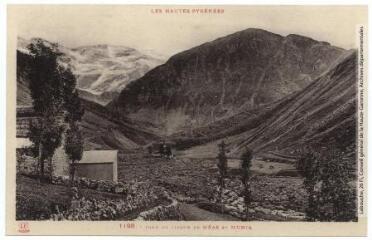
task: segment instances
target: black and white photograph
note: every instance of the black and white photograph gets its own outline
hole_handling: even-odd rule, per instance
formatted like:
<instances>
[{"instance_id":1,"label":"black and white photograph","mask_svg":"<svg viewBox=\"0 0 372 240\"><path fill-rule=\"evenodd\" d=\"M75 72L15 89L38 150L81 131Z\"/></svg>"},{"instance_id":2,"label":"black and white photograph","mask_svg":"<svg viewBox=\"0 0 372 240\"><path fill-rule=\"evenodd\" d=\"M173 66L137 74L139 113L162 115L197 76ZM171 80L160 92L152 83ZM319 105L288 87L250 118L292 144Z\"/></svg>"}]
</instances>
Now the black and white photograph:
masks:
<instances>
[{"instance_id":1,"label":"black and white photograph","mask_svg":"<svg viewBox=\"0 0 372 240\"><path fill-rule=\"evenodd\" d=\"M249 230L254 231L254 223L276 222L301 223L365 223L366 191L363 186L366 175L364 149L364 80L366 55L367 6L170 6L131 6L13 5L8 8L8 23L16 26L8 37L9 55L13 56L14 69L12 119L13 145L6 148L15 156L13 164L14 180L10 198L14 209L9 217L22 224L16 226L16 234L32 232L32 223L83 222L116 222L117 228L140 228L141 222L176 222L189 223L215 222L244 235ZM208 230L223 233L223 226Z\"/></svg>"}]
</instances>

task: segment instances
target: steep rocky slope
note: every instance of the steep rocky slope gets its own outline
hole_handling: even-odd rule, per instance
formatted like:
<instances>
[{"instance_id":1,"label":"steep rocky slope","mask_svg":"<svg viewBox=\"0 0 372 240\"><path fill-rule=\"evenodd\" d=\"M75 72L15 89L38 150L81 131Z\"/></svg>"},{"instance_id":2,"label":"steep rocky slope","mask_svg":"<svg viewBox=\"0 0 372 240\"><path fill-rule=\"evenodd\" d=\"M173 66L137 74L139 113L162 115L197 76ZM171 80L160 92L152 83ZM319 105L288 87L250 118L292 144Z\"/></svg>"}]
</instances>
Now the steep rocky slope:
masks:
<instances>
[{"instance_id":1,"label":"steep rocky slope","mask_svg":"<svg viewBox=\"0 0 372 240\"><path fill-rule=\"evenodd\" d=\"M30 55L27 54L21 51L17 51L17 68L16 72L17 76L17 94L16 99L17 105L24 105L29 106L32 101L26 72L29 62L31 59Z\"/></svg>"},{"instance_id":2,"label":"steep rocky slope","mask_svg":"<svg viewBox=\"0 0 372 240\"><path fill-rule=\"evenodd\" d=\"M93 149L120 149L128 151L136 149L152 141L158 141L160 138L150 131L146 130L142 122L134 122L122 117L113 116L106 108L96 103L82 99L83 106L85 111L81 124L84 141L84 150Z\"/></svg>"},{"instance_id":3,"label":"steep rocky slope","mask_svg":"<svg viewBox=\"0 0 372 240\"><path fill-rule=\"evenodd\" d=\"M331 145L345 149L355 146L356 120L356 68L357 60L355 50L346 52L323 74L302 90L294 93L276 102L258 108L245 110L230 118L226 118L202 128L195 129L190 133L177 134L173 136L179 147L189 147L195 145L200 145L188 150L194 154L201 153L216 152L218 142L224 139L228 146L229 154L239 156L247 145L256 152L265 152L279 150L293 151L300 146L314 144L321 146Z\"/></svg>"},{"instance_id":4,"label":"steep rocky slope","mask_svg":"<svg viewBox=\"0 0 372 240\"><path fill-rule=\"evenodd\" d=\"M322 73L345 50L332 46L325 42L321 42L305 37L297 35L289 35L285 37L259 29L247 29L215 40L172 56L166 63L150 71L141 78L130 83L109 106L119 112L127 115L133 119L149 119L164 130L164 134L168 135L191 126L192 128L204 125L235 114L241 109L253 109L263 105L280 99L296 91L303 89Z\"/></svg>"}]
</instances>

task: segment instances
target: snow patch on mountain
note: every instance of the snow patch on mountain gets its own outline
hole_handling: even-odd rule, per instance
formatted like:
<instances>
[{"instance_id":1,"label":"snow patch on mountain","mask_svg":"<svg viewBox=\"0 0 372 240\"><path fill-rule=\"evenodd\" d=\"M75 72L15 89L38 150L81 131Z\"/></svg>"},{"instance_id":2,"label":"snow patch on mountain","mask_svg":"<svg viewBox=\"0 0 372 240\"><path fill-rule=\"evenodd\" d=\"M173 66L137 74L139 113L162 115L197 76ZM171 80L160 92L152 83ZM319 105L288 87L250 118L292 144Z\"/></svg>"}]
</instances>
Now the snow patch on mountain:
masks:
<instances>
[{"instance_id":1,"label":"snow patch on mountain","mask_svg":"<svg viewBox=\"0 0 372 240\"><path fill-rule=\"evenodd\" d=\"M62 52L64 56L62 60L63 64L69 64L73 72L77 78L77 89L96 95L95 99L101 95L107 93L119 93L128 83L141 77L150 70L159 65L164 63L166 58L160 54L148 50L144 52L128 47L103 44L98 45L84 46L73 48L69 48L58 44L58 50ZM27 40L18 36L18 50L29 55L29 51L26 46L37 39ZM49 41L43 40L46 45L52 45ZM104 102L110 101L106 97ZM117 94L109 94L114 96Z\"/></svg>"}]
</instances>

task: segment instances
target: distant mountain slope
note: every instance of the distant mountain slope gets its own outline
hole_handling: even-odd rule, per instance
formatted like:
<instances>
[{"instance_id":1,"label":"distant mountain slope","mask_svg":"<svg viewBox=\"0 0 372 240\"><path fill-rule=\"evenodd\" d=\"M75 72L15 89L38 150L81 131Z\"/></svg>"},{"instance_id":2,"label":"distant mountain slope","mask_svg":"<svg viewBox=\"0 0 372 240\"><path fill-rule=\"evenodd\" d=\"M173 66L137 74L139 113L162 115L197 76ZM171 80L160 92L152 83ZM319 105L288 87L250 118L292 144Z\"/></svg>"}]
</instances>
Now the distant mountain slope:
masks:
<instances>
[{"instance_id":1,"label":"distant mountain slope","mask_svg":"<svg viewBox=\"0 0 372 240\"><path fill-rule=\"evenodd\" d=\"M256 152L264 152L276 150L294 150L300 146L312 144L323 146L331 145L344 149L355 145L356 117L356 83L357 79L356 68L357 60L355 51L348 51L341 56L328 70L308 86L302 90L294 93L274 103L255 109L242 112L232 117L216 122L205 127L192 130L192 139L190 134L180 134L172 136L180 146L187 146L200 145L189 150L188 152L208 154L208 150L212 153L217 151L217 143L223 139L227 144L231 155L239 156L247 145Z\"/></svg>"},{"instance_id":2,"label":"distant mountain slope","mask_svg":"<svg viewBox=\"0 0 372 240\"><path fill-rule=\"evenodd\" d=\"M28 64L31 59L30 55L27 54L21 51L17 51L17 67L16 71L17 77L17 94L16 99L17 105L24 105L28 106L32 104L32 99L30 93L29 85L26 73Z\"/></svg>"},{"instance_id":3,"label":"distant mountain slope","mask_svg":"<svg viewBox=\"0 0 372 240\"><path fill-rule=\"evenodd\" d=\"M151 70L141 78L130 83L109 106L113 109L118 110L134 119L148 119L162 127L167 135L184 129L188 124L194 127L201 126L228 116L232 116L241 109L251 109L280 99L307 86L327 68L345 50L306 37L295 35L289 35L285 37L259 29L247 29L199 46L172 56L166 63Z\"/></svg>"},{"instance_id":4,"label":"distant mountain slope","mask_svg":"<svg viewBox=\"0 0 372 240\"><path fill-rule=\"evenodd\" d=\"M88 148L134 148L165 137L176 143L178 147L198 156L211 154L215 156L217 145L222 139L226 142L231 156L238 156L247 145L256 152L267 152L275 150L293 151L297 146L313 143L319 143L351 146L355 129L356 60L355 53L332 46L327 43L296 35L282 36L258 29L248 29L199 46L173 56L164 64L154 68L142 77L128 84L117 98L104 107L91 102L96 96L80 88L80 94L91 101L83 101L86 112L83 122L84 136ZM18 50L17 104L29 101L27 83L22 70L28 57L27 52ZM106 54L99 51L93 54ZM112 94L108 91L103 94Z\"/></svg>"},{"instance_id":5,"label":"distant mountain slope","mask_svg":"<svg viewBox=\"0 0 372 240\"><path fill-rule=\"evenodd\" d=\"M82 100L83 106L85 111L82 122L82 129L84 141L84 150L93 149L115 149L132 150L140 147L152 141L160 140L159 138L151 132L145 130L141 122L131 122L130 120L123 118L119 118L112 116L110 112L108 112L106 108L96 103Z\"/></svg>"},{"instance_id":6,"label":"distant mountain slope","mask_svg":"<svg viewBox=\"0 0 372 240\"><path fill-rule=\"evenodd\" d=\"M119 93L115 91L113 92L104 92L100 94L95 94L88 91L82 89L78 89L79 95L79 97L85 99L85 100L97 103L103 106L104 106L115 98L119 96Z\"/></svg>"},{"instance_id":7,"label":"distant mountain slope","mask_svg":"<svg viewBox=\"0 0 372 240\"><path fill-rule=\"evenodd\" d=\"M130 82L141 77L147 72L158 65L162 64L164 60L159 58L157 54L150 55L148 50L148 54L144 54L132 48L122 46L102 45L84 46L71 49L63 46L59 44L58 48L64 55L63 60L67 63L71 64L73 72L77 78L78 88L86 93L83 97L101 104L106 104L119 94L122 89ZM36 39L26 40L22 38L18 38L18 50L23 53L28 55L27 45ZM47 44L52 44L47 41L42 40Z\"/></svg>"}]
</instances>

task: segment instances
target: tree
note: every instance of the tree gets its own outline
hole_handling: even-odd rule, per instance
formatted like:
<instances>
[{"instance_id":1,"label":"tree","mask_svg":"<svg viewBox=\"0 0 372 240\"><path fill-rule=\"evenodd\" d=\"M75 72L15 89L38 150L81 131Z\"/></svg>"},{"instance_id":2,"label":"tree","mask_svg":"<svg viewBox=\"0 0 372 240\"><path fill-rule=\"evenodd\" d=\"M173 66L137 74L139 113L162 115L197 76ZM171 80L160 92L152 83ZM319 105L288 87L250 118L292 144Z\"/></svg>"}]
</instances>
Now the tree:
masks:
<instances>
[{"instance_id":1,"label":"tree","mask_svg":"<svg viewBox=\"0 0 372 240\"><path fill-rule=\"evenodd\" d=\"M352 172L352 166L354 163L353 157L349 157L341 150L333 148L324 148L320 151L313 148L306 148L300 157L301 162L304 164L301 168L305 170L300 171L304 177L304 184L308 194L308 205L306 211L306 216L309 221L353 221L356 217L356 196L355 189L350 186L349 182L355 181L355 177Z\"/></svg>"},{"instance_id":2,"label":"tree","mask_svg":"<svg viewBox=\"0 0 372 240\"><path fill-rule=\"evenodd\" d=\"M241 172L242 176L241 180L244 188L243 192L245 207L245 220L248 221L249 217L249 209L251 202L251 192L250 185L251 177L251 173L250 169L252 164L252 159L253 155L251 150L247 147L245 151L241 156Z\"/></svg>"},{"instance_id":3,"label":"tree","mask_svg":"<svg viewBox=\"0 0 372 240\"><path fill-rule=\"evenodd\" d=\"M319 191L321 170L320 165L320 160L319 156L316 151L315 151L310 148L305 148L302 152L300 156L299 160L297 164L297 168L299 172L304 178L304 186L307 191L308 195L308 203L307 207L305 211L306 217L309 221L314 221L319 219L319 204L320 196Z\"/></svg>"},{"instance_id":4,"label":"tree","mask_svg":"<svg viewBox=\"0 0 372 240\"><path fill-rule=\"evenodd\" d=\"M61 79L63 83L63 105L65 112L65 122L72 124L72 123L81 121L81 119L84 113L84 109L81 103L81 101L79 97L78 92L76 89L76 79L72 72L71 72L70 68L64 68L61 74Z\"/></svg>"},{"instance_id":5,"label":"tree","mask_svg":"<svg viewBox=\"0 0 372 240\"><path fill-rule=\"evenodd\" d=\"M30 88L34 111L40 119L39 123L32 126L30 139L38 150L38 160L40 180L44 178L44 160L47 159L49 163L50 180L53 174L53 165L52 161L55 150L61 145L63 133L67 123L70 130L68 139L75 143L79 143L76 139L82 139L76 124L81 119L84 112L76 88L76 79L70 69L69 65L59 63L59 57L63 56L58 50L57 44L45 44L43 40L38 39L27 47L30 51L32 58L28 72L28 76L30 80ZM71 150L75 147L68 146L68 155L73 157L75 162L81 158L76 154L76 150ZM73 130L78 132L72 134Z\"/></svg>"},{"instance_id":6,"label":"tree","mask_svg":"<svg viewBox=\"0 0 372 240\"><path fill-rule=\"evenodd\" d=\"M227 158L225 152L225 147L226 145L224 141L223 141L218 145L219 149L219 152L217 158L218 161L217 166L219 171L219 175L218 182L220 191L219 192L219 200L221 204L222 202L222 193L225 186L225 182L224 179L226 178L227 172Z\"/></svg>"},{"instance_id":7,"label":"tree","mask_svg":"<svg viewBox=\"0 0 372 240\"><path fill-rule=\"evenodd\" d=\"M61 138L62 128L58 119L61 114L61 110L63 103L63 94L62 87L63 85L60 76L60 67L57 60L61 53L57 51L57 45L52 44L49 46L45 45L41 39L38 39L29 45L28 48L32 57L32 61L30 61L30 66L27 72L29 80L30 91L33 102L33 106L35 113L39 116L40 120L39 124L35 124L32 130L36 135L30 139L38 149L38 162L40 179L44 179L44 160L48 159L50 170L52 172L52 157L54 152L61 142Z\"/></svg>"},{"instance_id":8,"label":"tree","mask_svg":"<svg viewBox=\"0 0 372 240\"><path fill-rule=\"evenodd\" d=\"M43 155L47 160L49 167L49 179L52 180L53 172L53 163L52 161L55 150L61 145L62 139L62 132L64 131L64 127L61 124L58 119L51 116L45 119L44 118L44 123L42 132L41 137L41 146L43 146Z\"/></svg>"},{"instance_id":9,"label":"tree","mask_svg":"<svg viewBox=\"0 0 372 240\"><path fill-rule=\"evenodd\" d=\"M315 156L315 152L310 148L308 147L306 147L298 151L297 152L297 153L299 156L298 160L296 164L296 167L300 174L301 175L306 178L308 176L306 175L312 174L312 167L316 160Z\"/></svg>"},{"instance_id":10,"label":"tree","mask_svg":"<svg viewBox=\"0 0 372 240\"><path fill-rule=\"evenodd\" d=\"M66 134L64 149L69 159L70 167L70 185L73 186L75 176L76 162L80 161L82 157L83 151L83 139L80 131L79 124L84 113L84 110L81 104L81 102L76 89L76 78L68 67L63 72L62 76L63 84L64 105L65 113L65 122L67 123L68 127Z\"/></svg>"},{"instance_id":11,"label":"tree","mask_svg":"<svg viewBox=\"0 0 372 240\"><path fill-rule=\"evenodd\" d=\"M356 189L352 187L349 183L355 180L356 176L352 172L352 162L354 162L354 157L347 158L345 153L338 149L328 149L326 153L323 154L320 175L320 182L321 180L320 191L321 200L319 203L320 207L319 216L319 221L351 221L356 219ZM323 206L328 206L328 208L324 208Z\"/></svg>"},{"instance_id":12,"label":"tree","mask_svg":"<svg viewBox=\"0 0 372 240\"><path fill-rule=\"evenodd\" d=\"M69 126L69 128L66 132L65 145L65 151L68 156L70 160L70 185L72 186L74 185L75 171L75 164L76 162L81 160L83 152L83 140L78 126L75 122L71 122Z\"/></svg>"}]
</instances>

